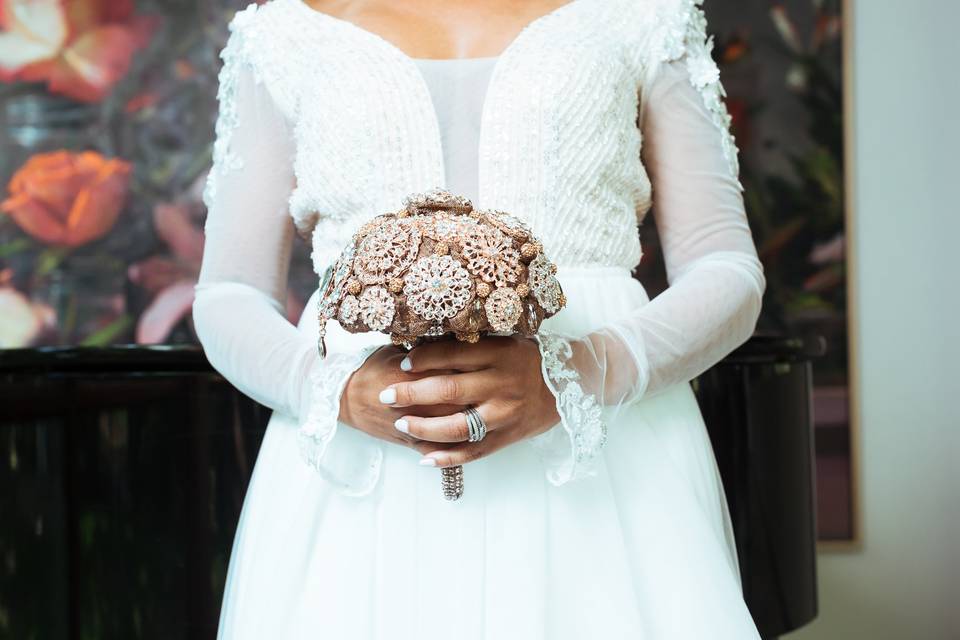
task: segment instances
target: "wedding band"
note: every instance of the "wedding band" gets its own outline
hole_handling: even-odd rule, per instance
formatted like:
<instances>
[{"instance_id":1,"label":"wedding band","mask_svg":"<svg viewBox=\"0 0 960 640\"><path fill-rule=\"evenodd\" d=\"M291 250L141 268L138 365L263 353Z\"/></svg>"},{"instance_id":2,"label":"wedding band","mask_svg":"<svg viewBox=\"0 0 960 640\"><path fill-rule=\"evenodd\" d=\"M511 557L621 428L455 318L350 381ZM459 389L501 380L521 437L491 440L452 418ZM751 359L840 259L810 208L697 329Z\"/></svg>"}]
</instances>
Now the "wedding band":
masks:
<instances>
[{"instance_id":1,"label":"wedding band","mask_svg":"<svg viewBox=\"0 0 960 640\"><path fill-rule=\"evenodd\" d=\"M487 429L485 422L476 409L470 405L461 412L465 414L469 432L468 442L477 442L481 440L485 437Z\"/></svg>"}]
</instances>

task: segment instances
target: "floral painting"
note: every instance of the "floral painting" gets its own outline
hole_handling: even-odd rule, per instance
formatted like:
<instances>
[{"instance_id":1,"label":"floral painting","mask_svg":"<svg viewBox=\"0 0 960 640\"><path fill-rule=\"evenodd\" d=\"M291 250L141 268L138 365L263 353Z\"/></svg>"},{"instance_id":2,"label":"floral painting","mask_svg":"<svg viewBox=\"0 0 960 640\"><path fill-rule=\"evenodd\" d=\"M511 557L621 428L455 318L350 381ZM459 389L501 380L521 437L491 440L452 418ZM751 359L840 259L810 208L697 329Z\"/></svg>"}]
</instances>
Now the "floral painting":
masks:
<instances>
[{"instance_id":1,"label":"floral painting","mask_svg":"<svg viewBox=\"0 0 960 640\"><path fill-rule=\"evenodd\" d=\"M123 343L195 343L190 311L203 247L202 189L210 163L220 51L226 42L228 18L249 2L221 0L196 2L113 0L0 0L0 179L4 188L0 198L0 348L51 345L99 345ZM305 246L296 247L287 312L294 322L315 283Z\"/></svg>"},{"instance_id":2,"label":"floral painting","mask_svg":"<svg viewBox=\"0 0 960 640\"><path fill-rule=\"evenodd\" d=\"M734 4L713 2L713 21L720 45L718 53L727 81L731 109L741 141L747 210L769 282L760 329L825 342L825 353L813 362L813 411L816 454L817 523L819 540L843 542L858 539L849 390L846 236L844 97L843 6L842 0L800 0L772 3L753 0Z\"/></svg>"},{"instance_id":3,"label":"floral painting","mask_svg":"<svg viewBox=\"0 0 960 640\"><path fill-rule=\"evenodd\" d=\"M204 243L201 192L211 160L220 51L226 42L228 18L250 2L241 0L0 0L0 348L52 345L195 343L190 311ZM814 367L820 534L824 540L853 537L847 362L842 54L840 0L740 0L736 3L708 0L705 5L739 146L748 212L768 280L761 330L826 339L828 352ZM304 242L296 243L286 314L295 323L316 283ZM655 228L641 229L645 252L639 275L653 295L664 286L664 273L657 259Z\"/></svg>"},{"instance_id":4,"label":"floral painting","mask_svg":"<svg viewBox=\"0 0 960 640\"><path fill-rule=\"evenodd\" d=\"M841 0L739 0L735 2L708 1L703 4L714 39L714 57L719 63L740 156L741 174L748 216L768 282L758 332L801 337L811 344L821 340L826 344L826 354L813 360L813 405L816 451L817 524L819 540L845 542L857 539L849 401L846 254L846 219L844 169L844 114L843 5ZM649 216L641 232L645 253L639 275L653 296L667 284L657 248L656 230Z\"/></svg>"}]
</instances>

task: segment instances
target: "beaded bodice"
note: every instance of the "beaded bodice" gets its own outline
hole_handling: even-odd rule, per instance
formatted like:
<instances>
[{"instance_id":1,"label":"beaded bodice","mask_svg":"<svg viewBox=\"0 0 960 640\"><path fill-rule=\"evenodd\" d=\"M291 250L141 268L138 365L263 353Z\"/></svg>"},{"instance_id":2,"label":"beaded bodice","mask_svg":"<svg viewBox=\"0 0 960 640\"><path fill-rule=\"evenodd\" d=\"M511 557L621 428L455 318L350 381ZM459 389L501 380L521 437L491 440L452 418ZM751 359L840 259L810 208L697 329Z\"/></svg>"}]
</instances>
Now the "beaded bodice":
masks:
<instances>
[{"instance_id":1,"label":"beaded bodice","mask_svg":"<svg viewBox=\"0 0 960 640\"><path fill-rule=\"evenodd\" d=\"M505 210L528 223L542 239L546 253L561 266L636 266L642 253L636 226L651 206L651 185L641 159L642 138L638 124L643 105L644 83L658 64L686 52L691 76L715 114L732 173L736 173L736 150L727 128L729 118L720 99L722 90L703 35L703 17L696 0L573 0L528 24L494 62L481 111L478 148L477 207ZM438 120L425 78L412 58L384 38L351 23L313 9L300 0L274 0L239 11L229 27L237 36L225 49L220 91L228 94L237 66L228 63L236 55L249 62L289 123L296 142L295 185L288 204L299 235L312 242L314 265L318 273L337 256L356 229L375 215L399 208L405 195L447 185ZM219 124L215 159L229 167L229 116ZM211 180L204 198L211 202L217 183Z\"/></svg>"}]
</instances>

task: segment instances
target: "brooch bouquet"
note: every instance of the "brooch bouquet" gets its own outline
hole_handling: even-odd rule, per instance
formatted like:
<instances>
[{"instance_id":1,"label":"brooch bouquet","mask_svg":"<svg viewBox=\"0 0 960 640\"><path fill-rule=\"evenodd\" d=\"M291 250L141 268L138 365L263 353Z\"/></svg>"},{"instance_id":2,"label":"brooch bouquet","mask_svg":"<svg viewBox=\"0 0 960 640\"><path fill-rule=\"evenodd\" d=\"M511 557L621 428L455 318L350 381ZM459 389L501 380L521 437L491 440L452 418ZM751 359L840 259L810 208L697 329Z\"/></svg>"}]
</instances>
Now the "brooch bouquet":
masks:
<instances>
[{"instance_id":1,"label":"brooch bouquet","mask_svg":"<svg viewBox=\"0 0 960 640\"><path fill-rule=\"evenodd\" d=\"M565 304L565 298L556 275L556 266L545 257L542 245L525 224L503 211L474 209L469 199L439 188L406 196L400 210L379 215L362 226L336 261L322 276L318 306L320 355L325 356L325 323L333 318L349 332L381 331L390 335L393 343L411 348L423 340L451 337L473 343L486 333L535 335L543 319L556 314Z\"/></svg>"},{"instance_id":2,"label":"brooch bouquet","mask_svg":"<svg viewBox=\"0 0 960 640\"><path fill-rule=\"evenodd\" d=\"M325 358L325 329L327 320L335 320L348 332L380 331L390 335L392 343L409 349L425 340L454 339L475 343L484 334L534 336L543 320L557 313L566 303L553 263L545 257L542 244L528 226L504 211L475 209L468 198L438 188L405 196L401 210L382 214L362 225L336 261L323 274L318 305L319 334L318 351ZM463 468L459 465L441 469L443 494L449 500L459 499L463 490ZM485 427L470 407L466 411L472 441L483 438Z\"/></svg>"}]
</instances>

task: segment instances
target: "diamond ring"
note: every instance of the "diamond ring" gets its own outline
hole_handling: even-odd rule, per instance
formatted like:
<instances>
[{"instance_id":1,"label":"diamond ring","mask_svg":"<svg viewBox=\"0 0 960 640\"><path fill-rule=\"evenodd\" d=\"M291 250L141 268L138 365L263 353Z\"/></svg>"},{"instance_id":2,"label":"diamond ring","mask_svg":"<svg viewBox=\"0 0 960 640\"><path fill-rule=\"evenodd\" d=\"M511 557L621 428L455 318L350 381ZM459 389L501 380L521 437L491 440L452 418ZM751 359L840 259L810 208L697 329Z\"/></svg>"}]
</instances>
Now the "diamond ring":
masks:
<instances>
[{"instance_id":1,"label":"diamond ring","mask_svg":"<svg viewBox=\"0 0 960 640\"><path fill-rule=\"evenodd\" d=\"M469 436L468 440L471 442L477 442L481 440L485 437L487 429L485 422L476 409L471 406L469 406L461 412L465 414L469 432Z\"/></svg>"}]
</instances>

